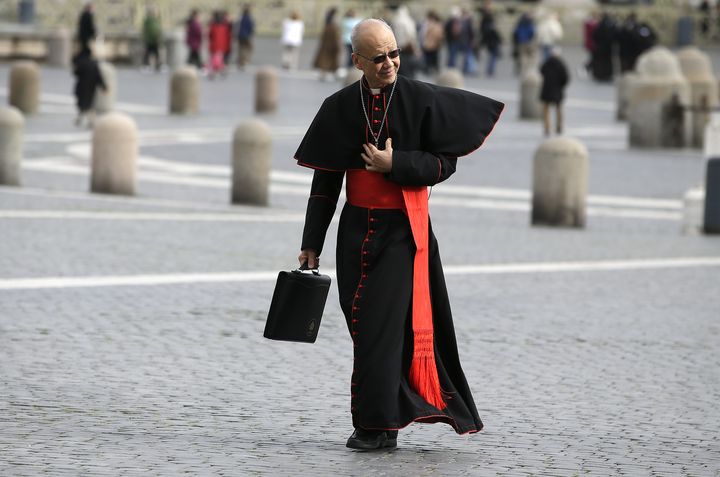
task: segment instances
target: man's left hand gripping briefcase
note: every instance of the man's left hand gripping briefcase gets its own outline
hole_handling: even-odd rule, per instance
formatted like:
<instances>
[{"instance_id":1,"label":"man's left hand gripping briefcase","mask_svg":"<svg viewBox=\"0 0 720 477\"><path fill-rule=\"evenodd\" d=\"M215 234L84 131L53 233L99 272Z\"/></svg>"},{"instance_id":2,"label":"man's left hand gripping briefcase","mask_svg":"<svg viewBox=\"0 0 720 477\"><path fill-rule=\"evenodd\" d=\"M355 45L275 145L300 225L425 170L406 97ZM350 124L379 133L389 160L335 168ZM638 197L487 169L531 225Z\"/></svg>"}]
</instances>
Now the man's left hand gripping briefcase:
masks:
<instances>
[{"instance_id":1,"label":"man's left hand gripping briefcase","mask_svg":"<svg viewBox=\"0 0 720 477\"><path fill-rule=\"evenodd\" d=\"M281 271L278 276L264 332L264 337L277 340L315 343L328 293L331 280L329 276L320 274L318 270L304 270L299 269L291 271Z\"/></svg>"}]
</instances>

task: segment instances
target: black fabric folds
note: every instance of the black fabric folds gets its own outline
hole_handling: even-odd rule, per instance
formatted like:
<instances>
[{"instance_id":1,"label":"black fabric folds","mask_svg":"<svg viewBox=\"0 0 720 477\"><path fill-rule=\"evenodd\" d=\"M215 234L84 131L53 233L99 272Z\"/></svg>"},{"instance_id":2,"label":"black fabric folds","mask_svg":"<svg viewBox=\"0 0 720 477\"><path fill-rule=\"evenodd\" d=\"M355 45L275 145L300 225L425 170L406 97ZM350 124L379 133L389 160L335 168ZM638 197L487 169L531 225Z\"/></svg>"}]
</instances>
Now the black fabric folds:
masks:
<instances>
[{"instance_id":1,"label":"black fabric folds","mask_svg":"<svg viewBox=\"0 0 720 477\"><path fill-rule=\"evenodd\" d=\"M389 109L387 121L394 149L400 151L423 151L453 157L460 157L468 154L480 147L491 132L504 107L503 103L481 95L458 89L438 86L398 76L396 89ZM335 171L365 168L360 156L363 144L367 142L364 132L366 128L361 102L358 81L342 89L325 100L305 135L295 155L298 164L316 169Z\"/></svg>"}]
</instances>

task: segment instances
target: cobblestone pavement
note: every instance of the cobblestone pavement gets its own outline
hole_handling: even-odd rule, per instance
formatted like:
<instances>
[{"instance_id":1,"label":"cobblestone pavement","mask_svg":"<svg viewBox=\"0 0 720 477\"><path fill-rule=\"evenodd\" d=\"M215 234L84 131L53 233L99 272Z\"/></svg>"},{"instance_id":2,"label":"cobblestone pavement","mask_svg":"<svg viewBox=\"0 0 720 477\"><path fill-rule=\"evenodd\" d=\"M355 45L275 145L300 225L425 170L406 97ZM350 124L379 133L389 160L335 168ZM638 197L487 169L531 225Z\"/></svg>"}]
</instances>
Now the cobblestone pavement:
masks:
<instances>
[{"instance_id":1,"label":"cobblestone pavement","mask_svg":"<svg viewBox=\"0 0 720 477\"><path fill-rule=\"evenodd\" d=\"M201 114L192 118L165 115L168 77L119 68L118 108L133 115L140 130L139 196L130 198L88 194L89 132L72 127L71 77L64 70L44 69L41 114L27 119L22 187L0 188L0 475L550 475L665 475L720 476L720 294L720 242L716 237L682 234L682 193L703 180L703 159L698 151L640 151L627 149L626 126L613 120L613 87L575 78L568 107L568 133L589 145L591 167L588 227L582 231L529 226L528 202L533 152L542 139L537 122L517 121L517 82L505 64L498 79L469 78L467 87L507 101L508 107L487 146L462 161L450 182L434 188L431 199L434 230L440 242L463 365L486 429L473 436L456 436L448 425L413 425L401 431L397 451L359 454L343 447L351 429L349 407L351 344L333 289L316 345L271 342L261 337L277 270L291 268L298 248L310 175L292 164L292 153L322 99L338 87L336 83L317 81L309 71L281 75L281 110L263 118L273 129L273 170L270 208L228 205L231 129L252 115L252 72L233 72L223 81L203 80ZM334 224L322 260L327 272L334 271ZM583 55L571 50L568 54L578 66ZM0 76L6 77L9 65L0 65Z\"/></svg>"}]
</instances>

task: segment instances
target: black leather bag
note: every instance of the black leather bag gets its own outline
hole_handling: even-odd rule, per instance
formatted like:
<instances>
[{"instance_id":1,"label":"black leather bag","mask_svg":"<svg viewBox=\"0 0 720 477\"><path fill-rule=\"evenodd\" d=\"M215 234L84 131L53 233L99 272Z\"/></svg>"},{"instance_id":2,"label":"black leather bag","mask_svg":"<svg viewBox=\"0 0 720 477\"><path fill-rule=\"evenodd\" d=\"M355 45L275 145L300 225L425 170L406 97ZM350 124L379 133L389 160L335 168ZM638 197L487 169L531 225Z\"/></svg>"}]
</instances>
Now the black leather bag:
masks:
<instances>
[{"instance_id":1,"label":"black leather bag","mask_svg":"<svg viewBox=\"0 0 720 477\"><path fill-rule=\"evenodd\" d=\"M331 281L329 276L320 274L318 270L297 269L292 271L281 271L278 276L264 332L264 337L276 340L312 343L316 340Z\"/></svg>"}]
</instances>

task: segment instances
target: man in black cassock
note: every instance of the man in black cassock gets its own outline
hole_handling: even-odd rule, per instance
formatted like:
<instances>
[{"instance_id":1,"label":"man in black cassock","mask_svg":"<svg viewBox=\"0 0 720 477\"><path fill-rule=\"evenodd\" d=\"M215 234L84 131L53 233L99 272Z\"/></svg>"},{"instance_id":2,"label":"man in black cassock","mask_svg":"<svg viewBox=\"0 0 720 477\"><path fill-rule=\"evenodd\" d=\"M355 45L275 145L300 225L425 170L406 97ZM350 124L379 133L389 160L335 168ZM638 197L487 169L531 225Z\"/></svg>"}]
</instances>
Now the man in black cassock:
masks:
<instances>
[{"instance_id":1,"label":"man in black cassock","mask_svg":"<svg viewBox=\"0 0 720 477\"><path fill-rule=\"evenodd\" d=\"M308 205L299 261L317 268L325 237L345 178L347 200L340 219L337 244L337 280L341 304L353 342L354 363L351 381L351 414L355 429L346 446L364 450L396 447L397 431L413 422L446 422L461 434L479 432L483 427L460 364L450 307L437 244L428 219L428 187L443 181L455 171L457 159L480 147L498 119L504 105L489 98L457 89L434 86L397 75L401 55L390 27L380 20L365 19L354 28L352 36L353 64L365 74L361 80L326 98L294 156L300 165L315 169Z\"/></svg>"}]
</instances>

